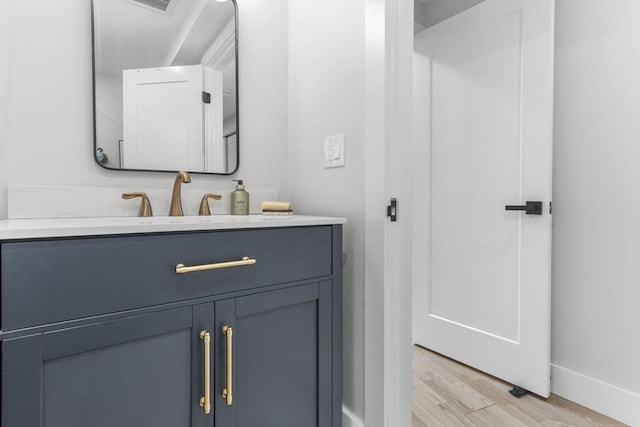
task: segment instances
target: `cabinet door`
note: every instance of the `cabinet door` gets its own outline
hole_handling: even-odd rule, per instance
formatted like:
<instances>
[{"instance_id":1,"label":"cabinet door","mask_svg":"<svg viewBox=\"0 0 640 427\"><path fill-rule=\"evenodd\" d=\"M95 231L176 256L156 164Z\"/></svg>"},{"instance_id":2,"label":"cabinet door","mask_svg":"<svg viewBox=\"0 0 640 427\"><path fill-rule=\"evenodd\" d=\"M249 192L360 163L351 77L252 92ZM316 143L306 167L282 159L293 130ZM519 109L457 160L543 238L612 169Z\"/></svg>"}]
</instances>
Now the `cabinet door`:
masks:
<instances>
[{"instance_id":1,"label":"cabinet door","mask_svg":"<svg viewBox=\"0 0 640 427\"><path fill-rule=\"evenodd\" d=\"M165 427L213 426L213 414L205 415L199 403L204 384L204 343L199 336L201 330L210 330L213 325L213 303L95 323L83 326L7 340L2 343L2 426L91 427L139 427L144 426Z\"/></svg>"},{"instance_id":2,"label":"cabinet door","mask_svg":"<svg viewBox=\"0 0 640 427\"><path fill-rule=\"evenodd\" d=\"M216 388L215 393L216 427L281 427L286 426L323 427L331 425L332 342L331 281L326 281L225 300L216 302ZM230 386L233 400L229 401L222 396L222 390ZM232 327L233 333L231 337L222 333L224 327ZM233 374L229 379L228 370Z\"/></svg>"}]
</instances>

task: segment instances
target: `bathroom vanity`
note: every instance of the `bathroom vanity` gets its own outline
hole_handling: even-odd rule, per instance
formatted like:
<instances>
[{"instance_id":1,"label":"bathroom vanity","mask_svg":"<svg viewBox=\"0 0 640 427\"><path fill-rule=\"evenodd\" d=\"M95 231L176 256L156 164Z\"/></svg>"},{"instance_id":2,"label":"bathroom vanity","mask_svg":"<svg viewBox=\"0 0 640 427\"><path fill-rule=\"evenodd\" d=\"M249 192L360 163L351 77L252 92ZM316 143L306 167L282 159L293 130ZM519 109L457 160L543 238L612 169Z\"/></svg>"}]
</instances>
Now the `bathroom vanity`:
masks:
<instances>
[{"instance_id":1,"label":"bathroom vanity","mask_svg":"<svg viewBox=\"0 0 640 427\"><path fill-rule=\"evenodd\" d=\"M341 426L342 379L342 218L296 216L277 218L252 216L216 218L125 218L0 221L0 254L2 381L2 426L183 427L191 426L234 427Z\"/></svg>"}]
</instances>

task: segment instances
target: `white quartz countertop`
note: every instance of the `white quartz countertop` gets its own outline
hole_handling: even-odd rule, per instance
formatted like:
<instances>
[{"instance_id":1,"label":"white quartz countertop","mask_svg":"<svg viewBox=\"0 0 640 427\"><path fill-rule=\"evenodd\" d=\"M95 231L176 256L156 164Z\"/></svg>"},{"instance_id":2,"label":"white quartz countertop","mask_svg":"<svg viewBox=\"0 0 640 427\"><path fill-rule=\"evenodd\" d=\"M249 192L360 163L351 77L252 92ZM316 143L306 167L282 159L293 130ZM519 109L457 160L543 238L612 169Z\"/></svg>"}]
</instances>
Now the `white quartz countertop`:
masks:
<instances>
[{"instance_id":1,"label":"white quartz countertop","mask_svg":"<svg viewBox=\"0 0 640 427\"><path fill-rule=\"evenodd\" d=\"M223 215L174 217L162 216L145 218L135 217L74 218L30 219L12 219L0 221L0 240L59 237L123 234L182 231L217 230L257 228L288 227L342 224L347 223L345 218L300 215L284 216L270 216L259 214L245 216Z\"/></svg>"}]
</instances>

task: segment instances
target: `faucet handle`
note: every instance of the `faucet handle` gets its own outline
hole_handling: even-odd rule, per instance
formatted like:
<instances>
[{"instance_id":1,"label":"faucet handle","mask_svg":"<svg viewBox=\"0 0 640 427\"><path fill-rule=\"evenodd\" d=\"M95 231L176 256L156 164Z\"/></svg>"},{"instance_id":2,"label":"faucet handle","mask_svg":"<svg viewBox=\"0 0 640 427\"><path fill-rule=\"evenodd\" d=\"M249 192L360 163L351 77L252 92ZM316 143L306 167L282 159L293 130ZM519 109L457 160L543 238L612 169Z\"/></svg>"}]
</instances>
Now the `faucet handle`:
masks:
<instances>
[{"instance_id":1,"label":"faucet handle","mask_svg":"<svg viewBox=\"0 0 640 427\"><path fill-rule=\"evenodd\" d=\"M208 199L220 200L222 197L221 195L206 193L203 197L200 206L199 211L199 215L211 215L210 209L209 208Z\"/></svg>"},{"instance_id":2,"label":"faucet handle","mask_svg":"<svg viewBox=\"0 0 640 427\"><path fill-rule=\"evenodd\" d=\"M142 192L128 192L122 194L122 199L130 199L140 197L141 199L140 209L138 213L138 217L149 217L153 216L150 201L146 193Z\"/></svg>"}]
</instances>

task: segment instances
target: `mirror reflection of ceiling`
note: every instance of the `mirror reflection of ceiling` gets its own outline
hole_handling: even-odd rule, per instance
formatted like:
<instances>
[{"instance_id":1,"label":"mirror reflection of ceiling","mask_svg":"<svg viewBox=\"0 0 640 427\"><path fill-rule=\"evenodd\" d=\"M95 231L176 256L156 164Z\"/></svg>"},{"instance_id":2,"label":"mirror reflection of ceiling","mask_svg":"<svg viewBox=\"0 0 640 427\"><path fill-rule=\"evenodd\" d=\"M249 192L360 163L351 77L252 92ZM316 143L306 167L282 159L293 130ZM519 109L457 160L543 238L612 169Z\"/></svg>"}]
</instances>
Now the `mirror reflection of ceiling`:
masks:
<instances>
[{"instance_id":1,"label":"mirror reflection of ceiling","mask_svg":"<svg viewBox=\"0 0 640 427\"><path fill-rule=\"evenodd\" d=\"M110 0L106 2L96 2L94 10L96 21L100 22L100 36L96 41L95 72L120 78L123 69L147 68L199 64L204 54L228 24L234 20L234 8L223 2L203 0ZM231 63L225 68L223 82L225 120L235 114L236 86L235 63Z\"/></svg>"},{"instance_id":2,"label":"mirror reflection of ceiling","mask_svg":"<svg viewBox=\"0 0 640 427\"><path fill-rule=\"evenodd\" d=\"M414 0L414 34L431 27L485 0Z\"/></svg>"}]
</instances>

